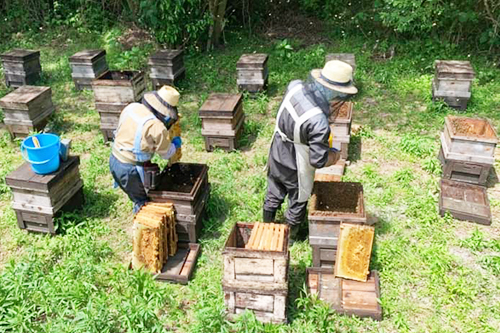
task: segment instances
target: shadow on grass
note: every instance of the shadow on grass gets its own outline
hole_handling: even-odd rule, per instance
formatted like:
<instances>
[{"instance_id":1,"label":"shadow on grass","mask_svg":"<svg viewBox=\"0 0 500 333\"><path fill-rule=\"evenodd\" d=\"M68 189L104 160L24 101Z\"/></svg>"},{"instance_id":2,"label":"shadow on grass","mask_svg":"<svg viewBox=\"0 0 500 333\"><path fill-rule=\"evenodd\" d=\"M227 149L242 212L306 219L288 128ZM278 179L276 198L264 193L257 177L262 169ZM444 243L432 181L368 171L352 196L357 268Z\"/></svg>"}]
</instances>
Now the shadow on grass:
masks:
<instances>
[{"instance_id":1,"label":"shadow on grass","mask_svg":"<svg viewBox=\"0 0 500 333\"><path fill-rule=\"evenodd\" d=\"M262 122L255 121L249 120L244 123L243 133L238 142L238 149L242 151L250 151L257 138L259 133L263 130L266 125Z\"/></svg>"},{"instance_id":2,"label":"shadow on grass","mask_svg":"<svg viewBox=\"0 0 500 333\"><path fill-rule=\"evenodd\" d=\"M493 188L499 181L498 175L495 168L493 167L492 167L487 179L486 187L491 188Z\"/></svg>"},{"instance_id":3,"label":"shadow on grass","mask_svg":"<svg viewBox=\"0 0 500 333\"><path fill-rule=\"evenodd\" d=\"M295 265L290 265L289 270L289 289L287 309L288 309L288 319L290 323L294 321L298 313L297 305L295 301L296 299L304 296L303 293L306 292L306 281L307 275L306 270L308 266L307 262L305 260L301 260Z\"/></svg>"},{"instance_id":4,"label":"shadow on grass","mask_svg":"<svg viewBox=\"0 0 500 333\"><path fill-rule=\"evenodd\" d=\"M355 135L351 136L350 141L348 147L348 160L352 163L354 163L361 159L362 147L362 141L360 136L358 135Z\"/></svg>"},{"instance_id":5,"label":"shadow on grass","mask_svg":"<svg viewBox=\"0 0 500 333\"><path fill-rule=\"evenodd\" d=\"M207 239L215 239L220 238L222 234L221 229L226 219L230 212L231 207L235 204L227 201L225 197L220 192L219 186L216 184L212 184L210 196L205 207L203 222L202 238Z\"/></svg>"}]
</instances>

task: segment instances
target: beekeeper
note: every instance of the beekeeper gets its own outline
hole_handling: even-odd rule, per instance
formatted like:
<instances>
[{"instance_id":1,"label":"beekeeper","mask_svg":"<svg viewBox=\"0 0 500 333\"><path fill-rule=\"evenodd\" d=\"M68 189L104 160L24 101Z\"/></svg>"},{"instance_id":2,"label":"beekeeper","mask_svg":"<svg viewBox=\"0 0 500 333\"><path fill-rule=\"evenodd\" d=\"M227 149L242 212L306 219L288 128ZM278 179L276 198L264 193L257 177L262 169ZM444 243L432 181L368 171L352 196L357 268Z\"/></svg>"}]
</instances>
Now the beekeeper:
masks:
<instances>
[{"instance_id":1,"label":"beekeeper","mask_svg":"<svg viewBox=\"0 0 500 333\"><path fill-rule=\"evenodd\" d=\"M178 119L177 107L180 95L176 89L170 86L163 86L159 91L147 92L140 103L132 103L123 109L116 132L109 163L111 173L116 183L129 197L134 203L134 212L138 211L147 200L147 196L144 186L144 165L148 163L156 152L164 159L170 159L181 146L181 137L169 137L169 129Z\"/></svg>"},{"instance_id":2,"label":"beekeeper","mask_svg":"<svg viewBox=\"0 0 500 333\"><path fill-rule=\"evenodd\" d=\"M339 102L357 93L357 88L353 85L352 78L353 68L348 64L337 59L326 63L323 69L312 69L309 82L294 80L288 86L286 93L278 111L274 136L271 144L268 162L268 186L263 209L263 222L273 222L277 213L288 194L288 208L285 214L286 223L291 227L291 233L292 237L296 236L299 224L305 220L307 203L313 188L315 169L329 166L335 164L340 157L339 152L329 146L330 131L328 119L330 112L330 104L340 106Z\"/></svg>"}]
</instances>

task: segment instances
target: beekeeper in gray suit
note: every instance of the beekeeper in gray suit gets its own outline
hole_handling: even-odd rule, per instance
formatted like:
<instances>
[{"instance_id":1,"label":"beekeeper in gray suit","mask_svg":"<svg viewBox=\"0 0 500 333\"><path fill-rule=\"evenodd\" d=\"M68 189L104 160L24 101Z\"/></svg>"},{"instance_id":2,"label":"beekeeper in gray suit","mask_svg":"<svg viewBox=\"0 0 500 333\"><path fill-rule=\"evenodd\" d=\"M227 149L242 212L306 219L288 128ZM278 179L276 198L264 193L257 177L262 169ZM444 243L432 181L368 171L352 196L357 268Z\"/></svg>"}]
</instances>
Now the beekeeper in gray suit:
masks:
<instances>
[{"instance_id":1,"label":"beekeeper in gray suit","mask_svg":"<svg viewBox=\"0 0 500 333\"><path fill-rule=\"evenodd\" d=\"M307 203L313 188L315 169L329 166L335 164L340 157L339 152L329 146L330 129L328 119L330 112L330 103L340 106L342 103L331 103L344 100L357 93L357 88L353 85L352 78L353 69L350 65L341 61L334 60L326 63L323 69L312 69L309 82L295 80L290 83L277 114L275 131L270 150L268 162L268 186L263 209L263 222L273 222L287 194L289 202L288 209L285 214L286 223L291 227L291 235L295 238L300 223L305 220Z\"/></svg>"}]
</instances>

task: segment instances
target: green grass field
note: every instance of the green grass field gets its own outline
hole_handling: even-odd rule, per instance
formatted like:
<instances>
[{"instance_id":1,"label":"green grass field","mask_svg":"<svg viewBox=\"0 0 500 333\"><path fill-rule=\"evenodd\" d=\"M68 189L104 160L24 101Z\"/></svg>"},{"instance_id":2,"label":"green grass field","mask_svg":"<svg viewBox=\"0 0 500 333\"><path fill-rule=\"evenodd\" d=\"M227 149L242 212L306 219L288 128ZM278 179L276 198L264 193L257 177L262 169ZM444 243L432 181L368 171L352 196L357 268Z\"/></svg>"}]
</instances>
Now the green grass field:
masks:
<instances>
[{"instance_id":1,"label":"green grass field","mask_svg":"<svg viewBox=\"0 0 500 333\"><path fill-rule=\"evenodd\" d=\"M279 41L228 33L226 48L215 52L185 56L187 78L180 83L184 161L208 164L212 190L201 240L202 250L194 277L187 286L156 282L145 272L127 270L131 256L132 204L122 191L113 189L108 164L110 149L104 142L99 130L99 117L94 107L92 91L76 92L71 79L68 57L79 50L91 48L106 48L111 69L144 69L147 57L156 46L147 41L126 52L117 41L123 30L115 28L102 35L81 34L71 31L52 32L34 36L21 34L0 48L2 52L14 47L40 49L43 72L42 84L51 87L57 111L48 124L52 131L73 140L72 154L80 155L86 202L81 212L67 213L58 220L59 236L32 235L18 229L11 205L12 195L4 177L23 162L19 149L20 141L12 142L4 128L0 132L0 307L0 332L7 332L414 332L498 332L500 326L500 187L490 174L489 194L494 222L488 227L439 217L437 205L440 168L437 156L445 115L456 113L442 104L430 101L434 59L471 59L477 74L466 116L488 117L498 129L500 123L500 68L485 58L449 45L439 45L416 41L397 44L395 57L388 61L373 60L371 51L375 40L331 38L331 44L304 46L298 41L291 41L294 51L284 52L275 46ZM306 79L311 69L322 67L325 55L331 52L353 52L357 58L356 82L361 91L355 98L354 122L356 129L350 148L351 163L343 179L363 182L368 213L378 219L371 266L380 272L383 318L381 322L337 315L321 302L308 296L305 291L305 269L313 263L308 241L297 242L291 247L290 290L288 305L289 325L261 325L249 312L233 324L225 320L221 281L223 266L221 251L230 229L236 221L259 221L266 187L265 166L277 108L287 84L291 79ZM252 99L245 95L244 108L247 117L241 150L232 153L204 151L198 109L210 92L236 92L236 62L241 54L255 51L269 53L270 85L268 93ZM9 92L0 76L0 98Z\"/></svg>"}]
</instances>

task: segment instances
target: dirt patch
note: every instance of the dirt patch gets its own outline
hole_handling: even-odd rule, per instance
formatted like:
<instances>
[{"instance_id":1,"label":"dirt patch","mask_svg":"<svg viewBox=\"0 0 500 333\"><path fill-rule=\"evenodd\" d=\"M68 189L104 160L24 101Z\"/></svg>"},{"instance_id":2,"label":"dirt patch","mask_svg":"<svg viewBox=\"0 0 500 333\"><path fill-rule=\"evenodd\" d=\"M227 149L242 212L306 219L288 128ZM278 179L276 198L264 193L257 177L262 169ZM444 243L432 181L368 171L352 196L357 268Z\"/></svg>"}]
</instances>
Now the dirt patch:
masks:
<instances>
[{"instance_id":1,"label":"dirt patch","mask_svg":"<svg viewBox=\"0 0 500 333\"><path fill-rule=\"evenodd\" d=\"M202 171L203 167L199 165L179 163L176 163L171 166L166 168L162 173L158 188L158 191L178 192L185 193L190 193L200 176Z\"/></svg>"},{"instance_id":2,"label":"dirt patch","mask_svg":"<svg viewBox=\"0 0 500 333\"><path fill-rule=\"evenodd\" d=\"M311 203L311 215L320 216L327 216L336 215L340 213L357 214L362 214L362 197L363 189L361 183L337 182L316 182L314 188Z\"/></svg>"},{"instance_id":3,"label":"dirt patch","mask_svg":"<svg viewBox=\"0 0 500 333\"><path fill-rule=\"evenodd\" d=\"M474 119L462 117L450 117L452 129L453 134L465 136L470 137L487 138L491 139L496 137L488 122L484 120L478 119Z\"/></svg>"}]
</instances>

